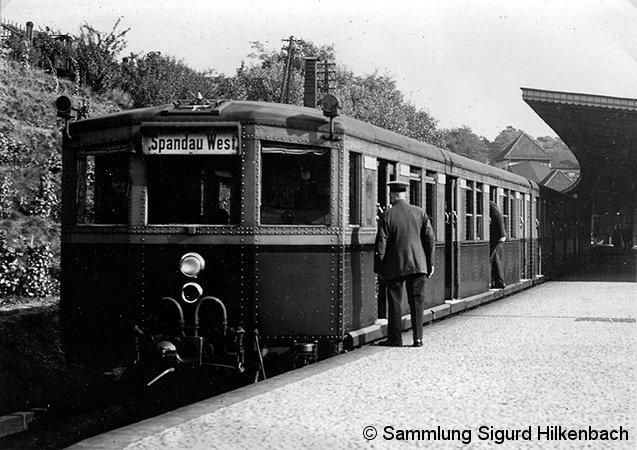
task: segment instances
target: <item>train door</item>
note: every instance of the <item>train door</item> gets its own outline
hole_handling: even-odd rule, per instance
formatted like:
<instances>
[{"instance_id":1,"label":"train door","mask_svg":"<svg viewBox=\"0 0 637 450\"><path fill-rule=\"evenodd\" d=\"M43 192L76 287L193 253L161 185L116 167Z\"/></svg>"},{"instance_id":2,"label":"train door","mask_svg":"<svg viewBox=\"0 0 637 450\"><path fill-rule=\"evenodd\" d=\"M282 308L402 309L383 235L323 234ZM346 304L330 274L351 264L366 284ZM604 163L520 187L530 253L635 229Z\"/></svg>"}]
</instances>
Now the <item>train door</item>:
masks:
<instances>
[{"instance_id":1,"label":"train door","mask_svg":"<svg viewBox=\"0 0 637 450\"><path fill-rule=\"evenodd\" d=\"M516 203L519 212L518 217L519 224L517 224L518 228L518 237L520 241L520 273L519 275L520 279L527 279L527 266L528 262L527 241L527 236L526 227L527 219L526 215L527 209L525 197L527 196L523 193L516 193L514 203Z\"/></svg>"},{"instance_id":2,"label":"train door","mask_svg":"<svg viewBox=\"0 0 637 450\"><path fill-rule=\"evenodd\" d=\"M396 180L396 163L387 160L379 159L377 161L378 172L377 170L378 178L377 183L378 187L377 192L377 205L383 210L389 205L389 196L387 182Z\"/></svg>"},{"instance_id":3,"label":"train door","mask_svg":"<svg viewBox=\"0 0 637 450\"><path fill-rule=\"evenodd\" d=\"M409 193L409 203L419 207L423 207L423 196L422 169L416 167L410 166Z\"/></svg>"},{"instance_id":4,"label":"train door","mask_svg":"<svg viewBox=\"0 0 637 450\"><path fill-rule=\"evenodd\" d=\"M379 214L389 205L389 195L387 183L396 179L396 163L394 162L382 159L377 159L377 213ZM387 309L386 290L383 281L379 279L378 286L378 293L377 297L378 305L378 318L387 318Z\"/></svg>"},{"instance_id":5,"label":"train door","mask_svg":"<svg viewBox=\"0 0 637 450\"><path fill-rule=\"evenodd\" d=\"M458 193L457 178L447 176L445 187L445 299L452 299L457 298L458 290L458 250L459 245L458 240L458 197Z\"/></svg>"}]
</instances>

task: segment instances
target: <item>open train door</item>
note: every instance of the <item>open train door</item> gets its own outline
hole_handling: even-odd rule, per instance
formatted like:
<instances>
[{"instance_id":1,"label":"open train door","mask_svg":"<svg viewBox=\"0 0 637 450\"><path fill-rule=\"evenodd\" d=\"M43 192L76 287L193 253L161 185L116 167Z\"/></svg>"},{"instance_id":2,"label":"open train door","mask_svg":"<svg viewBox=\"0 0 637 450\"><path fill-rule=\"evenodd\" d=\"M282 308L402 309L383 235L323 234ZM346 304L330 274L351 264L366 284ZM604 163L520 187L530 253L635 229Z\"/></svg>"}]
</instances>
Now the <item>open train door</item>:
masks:
<instances>
[{"instance_id":1,"label":"open train door","mask_svg":"<svg viewBox=\"0 0 637 450\"><path fill-rule=\"evenodd\" d=\"M389 190L387 186L387 182L396 180L396 163L391 161L378 158L377 163L377 213L380 214L389 206ZM385 284L382 279L378 278L378 318L387 318L388 310Z\"/></svg>"},{"instance_id":2,"label":"open train door","mask_svg":"<svg viewBox=\"0 0 637 450\"><path fill-rule=\"evenodd\" d=\"M530 196L527 194L521 193L519 202L520 206L519 225L520 229L521 251L521 266L520 275L521 279L528 279L532 278L531 253L530 228L531 222L531 211Z\"/></svg>"},{"instance_id":3,"label":"open train door","mask_svg":"<svg viewBox=\"0 0 637 450\"><path fill-rule=\"evenodd\" d=\"M459 251L458 234L458 193L457 178L447 176L445 184L445 299L455 299L458 295L458 255Z\"/></svg>"}]
</instances>

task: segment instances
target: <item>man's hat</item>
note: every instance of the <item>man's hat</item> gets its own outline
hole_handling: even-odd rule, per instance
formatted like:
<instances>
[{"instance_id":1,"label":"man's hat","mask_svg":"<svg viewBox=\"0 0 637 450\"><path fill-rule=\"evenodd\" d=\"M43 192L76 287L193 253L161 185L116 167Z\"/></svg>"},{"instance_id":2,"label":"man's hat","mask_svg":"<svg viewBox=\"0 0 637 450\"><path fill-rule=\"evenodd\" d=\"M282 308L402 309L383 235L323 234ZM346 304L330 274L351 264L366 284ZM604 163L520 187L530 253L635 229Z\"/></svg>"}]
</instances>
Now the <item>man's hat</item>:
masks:
<instances>
[{"instance_id":1,"label":"man's hat","mask_svg":"<svg viewBox=\"0 0 637 450\"><path fill-rule=\"evenodd\" d=\"M409 183L402 181L394 180L396 181L391 181L387 183L388 188L389 186L390 192L406 192L407 189L409 185Z\"/></svg>"}]
</instances>

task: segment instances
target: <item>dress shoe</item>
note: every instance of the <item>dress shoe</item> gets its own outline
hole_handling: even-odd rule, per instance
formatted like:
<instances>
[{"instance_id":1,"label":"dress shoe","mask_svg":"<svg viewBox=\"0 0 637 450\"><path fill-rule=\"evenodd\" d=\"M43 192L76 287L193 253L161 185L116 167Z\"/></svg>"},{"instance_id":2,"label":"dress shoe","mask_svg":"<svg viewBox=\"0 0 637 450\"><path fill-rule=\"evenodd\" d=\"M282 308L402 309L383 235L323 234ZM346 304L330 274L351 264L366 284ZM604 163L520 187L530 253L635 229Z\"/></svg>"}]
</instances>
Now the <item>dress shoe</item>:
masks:
<instances>
[{"instance_id":1,"label":"dress shoe","mask_svg":"<svg viewBox=\"0 0 637 450\"><path fill-rule=\"evenodd\" d=\"M393 347L402 347L402 343L400 342L396 342L388 340L385 340L380 342L376 345L382 346Z\"/></svg>"},{"instance_id":2,"label":"dress shoe","mask_svg":"<svg viewBox=\"0 0 637 450\"><path fill-rule=\"evenodd\" d=\"M423 343L421 339L415 339L413 343L413 347L422 347L423 345Z\"/></svg>"},{"instance_id":3,"label":"dress shoe","mask_svg":"<svg viewBox=\"0 0 637 450\"><path fill-rule=\"evenodd\" d=\"M504 289L506 285L504 284L496 284L492 286L492 289Z\"/></svg>"}]
</instances>

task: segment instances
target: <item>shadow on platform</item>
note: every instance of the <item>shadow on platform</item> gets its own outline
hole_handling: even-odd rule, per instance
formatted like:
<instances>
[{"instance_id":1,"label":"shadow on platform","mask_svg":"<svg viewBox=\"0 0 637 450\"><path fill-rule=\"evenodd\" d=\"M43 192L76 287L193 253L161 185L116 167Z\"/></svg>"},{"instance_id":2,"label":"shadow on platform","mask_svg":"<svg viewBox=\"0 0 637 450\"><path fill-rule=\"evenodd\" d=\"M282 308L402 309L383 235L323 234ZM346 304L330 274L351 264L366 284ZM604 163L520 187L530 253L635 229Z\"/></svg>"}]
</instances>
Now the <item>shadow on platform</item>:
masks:
<instances>
[{"instance_id":1,"label":"shadow on platform","mask_svg":"<svg viewBox=\"0 0 637 450\"><path fill-rule=\"evenodd\" d=\"M569 274L559 277L554 281L580 281L584 282L588 281L611 282L637 282L637 254L634 248L632 252L628 253L612 247L606 248L594 248L590 261L586 266L579 270Z\"/></svg>"}]
</instances>

